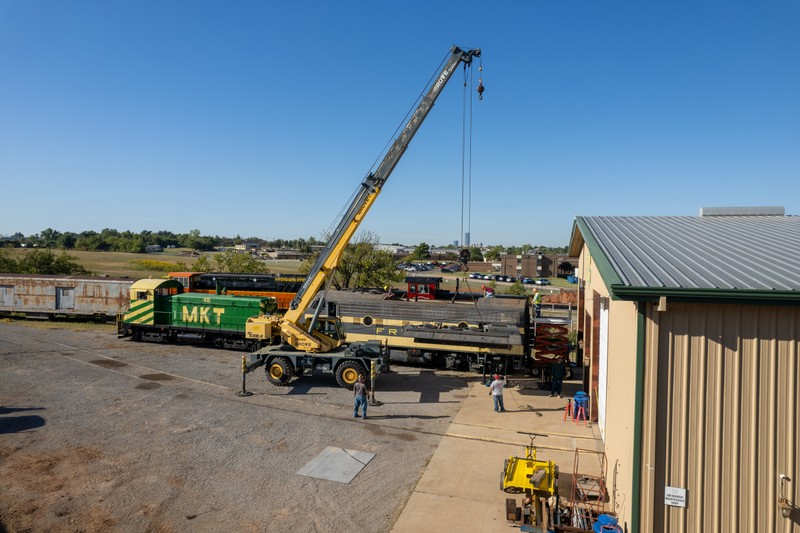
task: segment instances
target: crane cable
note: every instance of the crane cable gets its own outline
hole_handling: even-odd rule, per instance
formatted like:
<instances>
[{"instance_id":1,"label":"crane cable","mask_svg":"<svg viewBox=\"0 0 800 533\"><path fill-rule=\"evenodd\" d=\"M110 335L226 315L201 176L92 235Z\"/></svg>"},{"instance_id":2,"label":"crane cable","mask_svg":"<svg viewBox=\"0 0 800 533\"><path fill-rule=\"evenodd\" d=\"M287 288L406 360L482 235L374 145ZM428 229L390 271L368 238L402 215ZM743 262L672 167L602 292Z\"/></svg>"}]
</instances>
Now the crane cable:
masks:
<instances>
[{"instance_id":1,"label":"crane cable","mask_svg":"<svg viewBox=\"0 0 800 533\"><path fill-rule=\"evenodd\" d=\"M471 242L467 243L466 235L471 234L472 177L473 113L473 99L468 97L470 88L472 84L472 69L465 69L462 102L462 160L461 165L462 171L461 182L461 245L464 250L469 250ZM477 88L478 100L482 100L485 89L482 80L482 54L479 60L479 75ZM478 315L479 321L483 322L478 303L478 299L473 299L473 304ZM467 223L466 234L464 228L465 197L466 199ZM468 279L465 274L464 283L468 290L472 291ZM469 108L467 113L467 100L469 104Z\"/></svg>"}]
</instances>

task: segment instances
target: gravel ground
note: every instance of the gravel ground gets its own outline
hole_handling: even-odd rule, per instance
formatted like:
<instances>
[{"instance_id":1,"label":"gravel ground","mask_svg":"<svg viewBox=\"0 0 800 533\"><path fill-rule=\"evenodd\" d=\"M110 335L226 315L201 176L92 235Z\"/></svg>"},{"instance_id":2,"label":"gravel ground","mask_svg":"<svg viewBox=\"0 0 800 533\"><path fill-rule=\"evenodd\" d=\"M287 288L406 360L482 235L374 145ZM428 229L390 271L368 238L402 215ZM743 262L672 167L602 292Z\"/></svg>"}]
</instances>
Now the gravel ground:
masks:
<instances>
[{"instance_id":1,"label":"gravel ground","mask_svg":"<svg viewBox=\"0 0 800 533\"><path fill-rule=\"evenodd\" d=\"M19 322L0 322L0 532L79 531L177 532L182 531L389 531L468 392L468 383L478 375L400 367L379 378L376 396L384 405L370 408L368 421L352 418L352 393L337 386L332 376L307 377L286 388L269 385L262 370L248 375L247 386L254 396L236 396L241 387L241 353L203 348L139 343L117 339L111 326L99 326L78 331L68 326L35 327ZM301 476L295 473L328 446L372 452L376 457L348 484Z\"/></svg>"}]
</instances>

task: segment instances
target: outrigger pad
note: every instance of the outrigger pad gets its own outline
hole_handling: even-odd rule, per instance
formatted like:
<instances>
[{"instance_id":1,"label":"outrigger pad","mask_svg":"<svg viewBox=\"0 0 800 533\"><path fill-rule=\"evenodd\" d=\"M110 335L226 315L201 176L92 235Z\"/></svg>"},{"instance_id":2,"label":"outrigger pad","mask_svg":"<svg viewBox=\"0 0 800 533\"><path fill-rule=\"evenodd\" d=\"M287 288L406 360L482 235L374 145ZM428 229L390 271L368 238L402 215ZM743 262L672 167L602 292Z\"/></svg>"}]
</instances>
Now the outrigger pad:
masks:
<instances>
[{"instance_id":1,"label":"outrigger pad","mask_svg":"<svg viewBox=\"0 0 800 533\"><path fill-rule=\"evenodd\" d=\"M329 446L296 473L299 475L340 482L348 483L374 458L375 454L363 451L351 450Z\"/></svg>"}]
</instances>

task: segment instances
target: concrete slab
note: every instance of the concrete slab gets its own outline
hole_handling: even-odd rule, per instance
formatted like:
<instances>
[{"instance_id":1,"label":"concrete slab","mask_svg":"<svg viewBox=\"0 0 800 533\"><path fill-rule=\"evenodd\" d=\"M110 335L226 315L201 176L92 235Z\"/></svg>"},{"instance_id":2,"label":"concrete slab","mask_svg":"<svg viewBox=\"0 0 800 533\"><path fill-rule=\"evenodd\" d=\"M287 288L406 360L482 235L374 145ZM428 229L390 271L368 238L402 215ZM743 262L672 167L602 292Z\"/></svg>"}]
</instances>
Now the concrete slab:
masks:
<instances>
[{"instance_id":1,"label":"concrete slab","mask_svg":"<svg viewBox=\"0 0 800 533\"><path fill-rule=\"evenodd\" d=\"M547 392L539 391L534 380L514 380L515 385L506 389L504 396L506 412L496 413L487 387L481 383L473 384L460 410L451 424L392 530L397 533L425 531L461 531L506 532L519 529L519 525L506 521L505 502L510 496L521 500L521 496L502 492L500 484L504 461L512 456L524 457L525 447L531 443L529 434L536 434L533 444L537 447L537 459L554 461L561 471L560 494L565 497L569 495L575 458L575 449L602 450L602 441L596 427L588 424L576 424L571 420L563 420L567 398L549 397ZM592 465L581 464L582 472L594 474Z\"/></svg>"},{"instance_id":2,"label":"concrete slab","mask_svg":"<svg viewBox=\"0 0 800 533\"><path fill-rule=\"evenodd\" d=\"M298 475L323 479L344 483L348 483L375 457L373 453L355 450L350 450L329 446L297 472Z\"/></svg>"}]
</instances>

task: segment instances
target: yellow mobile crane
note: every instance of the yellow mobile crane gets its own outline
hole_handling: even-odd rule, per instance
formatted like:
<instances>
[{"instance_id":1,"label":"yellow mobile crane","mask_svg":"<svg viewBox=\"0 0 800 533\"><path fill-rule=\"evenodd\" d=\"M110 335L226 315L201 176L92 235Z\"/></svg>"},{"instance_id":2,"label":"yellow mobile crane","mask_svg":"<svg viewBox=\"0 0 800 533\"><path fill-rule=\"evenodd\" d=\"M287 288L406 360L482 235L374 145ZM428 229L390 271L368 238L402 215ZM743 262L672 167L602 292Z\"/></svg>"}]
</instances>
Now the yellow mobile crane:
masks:
<instances>
[{"instance_id":1,"label":"yellow mobile crane","mask_svg":"<svg viewBox=\"0 0 800 533\"><path fill-rule=\"evenodd\" d=\"M269 382L278 385L287 384L291 379L315 370L334 373L340 386L351 389L360 374L365 374L374 362L379 370L388 370L389 359L376 341L345 345L346 335L333 303L325 303L324 295L310 317L306 318L311 302L320 291L327 287L346 247L374 202L444 87L460 64L467 68L475 57L480 57L480 49L465 50L453 45L443 68L375 171L365 177L355 197L335 229L322 252L284 315L254 317L248 320L246 335L247 339L272 340L274 344L250 354L244 365L245 373L264 365ZM479 81L478 91L481 96L484 88ZM324 307L328 316L320 316Z\"/></svg>"}]
</instances>

